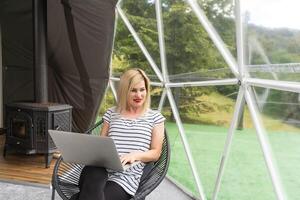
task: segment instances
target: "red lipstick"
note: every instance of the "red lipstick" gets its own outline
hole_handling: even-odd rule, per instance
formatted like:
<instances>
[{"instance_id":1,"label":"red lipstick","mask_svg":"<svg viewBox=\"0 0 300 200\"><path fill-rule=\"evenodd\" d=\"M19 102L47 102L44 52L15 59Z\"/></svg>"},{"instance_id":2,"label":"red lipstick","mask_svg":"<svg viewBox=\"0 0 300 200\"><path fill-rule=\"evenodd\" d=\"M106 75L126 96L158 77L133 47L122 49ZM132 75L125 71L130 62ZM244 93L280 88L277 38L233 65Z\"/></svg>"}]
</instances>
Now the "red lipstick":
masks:
<instances>
[{"instance_id":1,"label":"red lipstick","mask_svg":"<svg viewBox=\"0 0 300 200\"><path fill-rule=\"evenodd\" d=\"M142 99L134 99L134 102L138 103L142 101Z\"/></svg>"}]
</instances>

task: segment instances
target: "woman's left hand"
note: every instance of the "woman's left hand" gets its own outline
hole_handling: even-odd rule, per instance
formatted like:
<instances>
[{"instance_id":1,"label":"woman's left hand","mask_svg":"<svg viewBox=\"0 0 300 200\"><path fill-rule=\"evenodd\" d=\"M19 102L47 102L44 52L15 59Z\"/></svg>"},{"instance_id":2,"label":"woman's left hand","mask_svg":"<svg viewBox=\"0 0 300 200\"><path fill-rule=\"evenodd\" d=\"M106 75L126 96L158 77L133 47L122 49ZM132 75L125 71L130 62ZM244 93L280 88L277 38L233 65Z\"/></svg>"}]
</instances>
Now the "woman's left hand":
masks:
<instances>
[{"instance_id":1,"label":"woman's left hand","mask_svg":"<svg viewBox=\"0 0 300 200\"><path fill-rule=\"evenodd\" d=\"M127 164L131 164L135 162L136 160L137 162L137 154L134 152L130 152L132 153L125 154L120 156L120 159L123 166Z\"/></svg>"}]
</instances>

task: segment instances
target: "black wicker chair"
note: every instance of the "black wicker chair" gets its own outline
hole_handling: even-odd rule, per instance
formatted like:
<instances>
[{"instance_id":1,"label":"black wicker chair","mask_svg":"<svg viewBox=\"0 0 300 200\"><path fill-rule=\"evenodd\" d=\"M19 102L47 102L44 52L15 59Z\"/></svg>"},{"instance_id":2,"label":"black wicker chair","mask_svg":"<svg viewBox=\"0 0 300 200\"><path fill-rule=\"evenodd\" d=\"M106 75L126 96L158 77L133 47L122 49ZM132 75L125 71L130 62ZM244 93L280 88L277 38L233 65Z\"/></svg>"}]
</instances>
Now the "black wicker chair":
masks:
<instances>
[{"instance_id":1,"label":"black wicker chair","mask_svg":"<svg viewBox=\"0 0 300 200\"><path fill-rule=\"evenodd\" d=\"M68 200L75 194L79 192L79 180L81 172L84 166L79 164L69 163L63 161L61 156L57 161L54 168L53 172L52 181L52 200L56 199L55 198L55 189L63 200ZM148 163L145 168L143 175L141 179L139 187L134 197L132 197L132 200L140 200L144 199L150 193L159 185L166 175L169 164L170 156L170 148L169 144L168 137L165 130L165 135L161 155L158 161L152 163ZM100 133L100 127L103 121L100 121L87 131L85 132L88 134L96 134L96 135Z\"/></svg>"}]
</instances>

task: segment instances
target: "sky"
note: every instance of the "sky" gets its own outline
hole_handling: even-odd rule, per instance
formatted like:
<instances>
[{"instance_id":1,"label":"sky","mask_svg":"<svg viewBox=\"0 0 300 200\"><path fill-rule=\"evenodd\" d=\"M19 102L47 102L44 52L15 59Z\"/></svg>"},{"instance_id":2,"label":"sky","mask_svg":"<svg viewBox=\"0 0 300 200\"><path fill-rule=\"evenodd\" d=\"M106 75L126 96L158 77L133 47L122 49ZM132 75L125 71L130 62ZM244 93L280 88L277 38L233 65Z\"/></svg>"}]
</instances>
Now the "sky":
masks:
<instances>
[{"instance_id":1,"label":"sky","mask_svg":"<svg viewBox=\"0 0 300 200\"><path fill-rule=\"evenodd\" d=\"M267 27L276 28L280 28L285 27L300 30L300 0L241 0L242 10L245 11L249 11L250 15L250 23Z\"/></svg>"}]
</instances>

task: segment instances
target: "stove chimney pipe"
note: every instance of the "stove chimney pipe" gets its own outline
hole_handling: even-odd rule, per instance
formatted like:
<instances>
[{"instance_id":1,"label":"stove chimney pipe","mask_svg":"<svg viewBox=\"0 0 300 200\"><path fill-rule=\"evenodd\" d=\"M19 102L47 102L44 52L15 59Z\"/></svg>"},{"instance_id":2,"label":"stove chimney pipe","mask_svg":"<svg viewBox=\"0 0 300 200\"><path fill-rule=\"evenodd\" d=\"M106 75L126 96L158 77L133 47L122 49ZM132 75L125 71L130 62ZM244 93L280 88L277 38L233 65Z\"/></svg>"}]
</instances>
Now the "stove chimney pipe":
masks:
<instances>
[{"instance_id":1,"label":"stove chimney pipe","mask_svg":"<svg viewBox=\"0 0 300 200\"><path fill-rule=\"evenodd\" d=\"M33 0L33 21L34 43L34 79L35 91L34 89L35 97L35 101L38 103L48 103L48 90L47 57L47 0Z\"/></svg>"}]
</instances>

